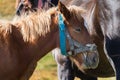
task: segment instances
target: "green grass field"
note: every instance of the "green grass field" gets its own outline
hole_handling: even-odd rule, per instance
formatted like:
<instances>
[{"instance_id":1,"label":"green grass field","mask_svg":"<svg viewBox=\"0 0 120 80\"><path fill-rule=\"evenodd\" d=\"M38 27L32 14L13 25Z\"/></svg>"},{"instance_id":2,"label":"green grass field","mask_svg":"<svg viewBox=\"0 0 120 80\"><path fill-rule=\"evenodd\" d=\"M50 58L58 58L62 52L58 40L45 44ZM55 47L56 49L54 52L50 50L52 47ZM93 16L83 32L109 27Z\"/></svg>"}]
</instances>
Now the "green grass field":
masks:
<instances>
[{"instance_id":1,"label":"green grass field","mask_svg":"<svg viewBox=\"0 0 120 80\"><path fill-rule=\"evenodd\" d=\"M57 67L56 64L51 54L49 54L47 55L41 59L38 63L38 64L33 74L34 75L32 75L30 80L57 80L57 69L56 71ZM15 12L15 7L14 9L15 1L16 0L0 0L0 19L10 19L14 16ZM99 78L99 80L115 80L115 78L110 78L102 79L104 78ZM75 80L80 80L76 78Z\"/></svg>"},{"instance_id":2,"label":"green grass field","mask_svg":"<svg viewBox=\"0 0 120 80\"><path fill-rule=\"evenodd\" d=\"M57 80L57 72L56 68L57 70L56 66L57 67L55 62L51 54L50 53L44 57L38 62L35 72L34 71L33 75L30 80Z\"/></svg>"}]
</instances>

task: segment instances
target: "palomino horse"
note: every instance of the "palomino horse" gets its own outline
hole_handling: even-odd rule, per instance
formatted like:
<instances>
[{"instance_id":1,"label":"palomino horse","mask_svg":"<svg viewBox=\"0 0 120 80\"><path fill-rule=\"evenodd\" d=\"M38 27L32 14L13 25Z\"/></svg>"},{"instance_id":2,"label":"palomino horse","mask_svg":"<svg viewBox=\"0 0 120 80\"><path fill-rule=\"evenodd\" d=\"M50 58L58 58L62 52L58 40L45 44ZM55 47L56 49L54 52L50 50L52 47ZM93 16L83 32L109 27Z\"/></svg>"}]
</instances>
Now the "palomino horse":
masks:
<instances>
[{"instance_id":1,"label":"palomino horse","mask_svg":"<svg viewBox=\"0 0 120 80\"><path fill-rule=\"evenodd\" d=\"M86 10L86 13L85 14L81 14L81 13L78 15L82 15L83 19L84 17L85 22L83 22L83 24L85 23L92 39L97 46L98 51L99 53L100 61L98 67L95 69L93 69L85 70L86 75L87 74L89 74L95 77L111 77L115 75L114 72L114 71L110 63L109 62L110 58L108 61L106 54L105 56L104 45L104 37L101 29L97 19L96 20L96 17L94 21L96 22L91 22L94 20L89 20L94 18L92 18L93 16L92 12L94 8L93 6L93 2L88 0L72 0L68 3L65 3L65 5L75 5L79 6L79 8L82 8ZM70 61L69 58L61 55L59 50L58 51L56 50L54 51L52 52L57 54L55 54L55 56L57 58L55 58L58 64L58 69L59 67L58 71L60 76L58 77L61 78L65 78L71 80L73 80L76 75L77 77L82 76L78 73L81 73L76 69L77 68L72 66ZM64 63L66 65L62 65L61 64L61 60L62 62L62 64ZM90 78L86 79L89 80L87 79L92 80L94 80ZM77 61L77 65L79 62L80 61ZM84 77L83 75L83 79L85 79ZM63 2L65 1L63 0L62 0ZM80 65L77 66L80 67ZM72 74L73 72L74 74L74 75ZM95 13L94 15L96 16ZM63 74L65 73L66 75ZM81 7L80 6L81 4ZM70 75L72 76L69 76Z\"/></svg>"},{"instance_id":2,"label":"palomino horse","mask_svg":"<svg viewBox=\"0 0 120 80\"><path fill-rule=\"evenodd\" d=\"M82 23L83 23L83 18L77 13L84 13L84 10L78 9L77 11L76 7L70 7L70 9L68 9L64 7L59 6L58 9L54 8L50 9L46 11L35 12L35 13L27 15L28 16L21 16L18 21L4 23L0 23L0 79L3 80L29 80L29 79L33 72L37 64L37 61L47 54L50 51L62 45L65 45L65 44L58 43L61 42L61 37L59 39L59 34L67 34L66 39L67 37L67 40L64 38L64 40L66 44L66 51L71 51L71 47L70 45L76 43L80 45L75 46L75 48L81 50L76 52L77 53L81 53L82 51L89 52L88 55L90 54L92 56L89 56L91 62L92 62L93 59L95 63L87 63L91 65L90 66L89 68L96 68L98 64L99 60L98 59L98 54L96 48L95 50L96 46L93 43L88 32ZM83 56L81 55L81 64L83 65L81 68L81 69L86 68L86 63L82 63L84 62L84 59L82 59ZM68 44L70 39L72 43ZM78 30L79 28L80 30L80 31ZM65 37L65 36L61 36L63 37ZM73 57L74 58L75 54ZM81 21L81 25L80 23Z\"/></svg>"}]
</instances>

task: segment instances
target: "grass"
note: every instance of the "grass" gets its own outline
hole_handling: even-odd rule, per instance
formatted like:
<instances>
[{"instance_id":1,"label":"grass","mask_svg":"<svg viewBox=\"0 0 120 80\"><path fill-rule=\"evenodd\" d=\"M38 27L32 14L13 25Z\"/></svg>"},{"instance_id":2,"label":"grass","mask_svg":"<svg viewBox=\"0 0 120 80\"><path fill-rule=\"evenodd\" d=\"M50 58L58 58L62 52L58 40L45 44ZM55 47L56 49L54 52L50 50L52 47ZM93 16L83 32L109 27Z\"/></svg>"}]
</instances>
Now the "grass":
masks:
<instances>
[{"instance_id":1,"label":"grass","mask_svg":"<svg viewBox=\"0 0 120 80\"><path fill-rule=\"evenodd\" d=\"M50 53L44 57L39 61L35 70L33 74L33 75L30 80L57 80L57 69L56 71L57 67L56 69L57 66L55 61Z\"/></svg>"},{"instance_id":2,"label":"grass","mask_svg":"<svg viewBox=\"0 0 120 80\"><path fill-rule=\"evenodd\" d=\"M56 71L57 67L57 66L53 58L50 53L44 57L39 61L37 66L33 74L30 79L31 80L57 80L57 69ZM11 19L15 14L15 10L14 5L15 7L15 0L0 0L0 19ZM99 80L115 80L115 78L105 78L107 79L103 78L99 78ZM76 78L75 80L80 80Z\"/></svg>"},{"instance_id":3,"label":"grass","mask_svg":"<svg viewBox=\"0 0 120 80\"><path fill-rule=\"evenodd\" d=\"M36 68L37 70L41 69L45 70L43 69L48 70L50 69L53 70L56 68L56 63L51 54L50 52L49 54L42 58L38 63L37 67Z\"/></svg>"},{"instance_id":4,"label":"grass","mask_svg":"<svg viewBox=\"0 0 120 80\"><path fill-rule=\"evenodd\" d=\"M15 0L0 0L0 20L1 18L5 18L9 19L15 15Z\"/></svg>"}]
</instances>

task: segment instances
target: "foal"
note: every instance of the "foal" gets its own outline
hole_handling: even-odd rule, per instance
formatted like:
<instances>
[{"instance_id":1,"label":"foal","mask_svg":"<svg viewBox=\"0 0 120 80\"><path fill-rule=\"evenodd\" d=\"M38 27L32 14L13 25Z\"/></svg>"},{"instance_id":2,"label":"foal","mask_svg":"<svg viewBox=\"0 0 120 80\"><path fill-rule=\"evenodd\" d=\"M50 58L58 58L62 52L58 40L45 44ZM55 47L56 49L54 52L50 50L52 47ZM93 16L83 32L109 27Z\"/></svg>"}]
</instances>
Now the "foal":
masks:
<instances>
[{"instance_id":1,"label":"foal","mask_svg":"<svg viewBox=\"0 0 120 80\"><path fill-rule=\"evenodd\" d=\"M82 23L85 24L83 23L87 24L86 26L91 36L92 40L96 43L99 54L100 60L100 62L97 68L95 69L86 70L85 72L93 76L98 77L110 77L115 75L114 72L114 71L105 54L104 47L104 36L101 30L100 25L98 22L100 21L98 19L97 21L96 15L97 17L96 13L92 13L94 9L93 5L94 7L94 5L92 1L88 1L76 0L71 0L72 3L69 3L71 2L65 4L70 5L79 5L77 6L81 5L83 10L84 8L86 11L86 13L84 14L79 13L79 15L83 15L81 16L83 17L85 22ZM56 50L52 52L54 53L58 53L56 54L55 55L56 58L55 58L58 64L58 66L59 70L58 68L59 75L60 75L62 76L58 78L66 78L70 80L73 80L74 78L74 76L80 77L80 71L78 71L74 68L77 68L72 66L70 61L69 58L66 57L59 54L60 53L59 49L58 51ZM90 78L87 79L92 80L95 78L92 79ZM73 76L72 72L75 73ZM62 61L62 64L65 64L63 65L61 65L61 64ZM64 75L64 73L66 74L68 75ZM85 79L84 76L83 79ZM79 64L79 59L78 62ZM79 8L81 8L80 6Z\"/></svg>"},{"instance_id":2,"label":"foal","mask_svg":"<svg viewBox=\"0 0 120 80\"><path fill-rule=\"evenodd\" d=\"M68 31L67 34L69 34L69 38L71 35L71 40L72 40L84 46L84 48L88 48L87 49L93 57L91 60L95 59L96 60L97 60L95 65L97 68L98 60L98 55L96 50L92 51L91 52L91 47L86 44L93 45L93 43L89 36L88 32L84 26L82 26L78 23L81 21L82 23L83 19L82 20L81 16L73 16L77 14L74 10L75 9L69 10L66 8L63 9L62 6L60 9L58 6L58 10L57 12L56 8L49 9L48 11L36 12L27 16L21 16L18 20L11 23L12 22L2 23L0 25L0 69L0 79L3 80L29 80L29 79L33 72L37 64L37 61L47 54L50 51L58 47L59 48L60 46L59 39L59 24L65 25L66 30ZM71 47L68 41L70 39L67 39L66 42L66 52L71 51L70 47ZM84 64L82 57L81 59L81 64ZM81 29L81 31L76 31L76 29ZM85 68L85 66L82 66L81 69ZM76 48L80 48L82 47L76 46ZM78 37L81 36L82 38ZM82 11L80 10L79 10L80 12ZM58 21L61 20L63 21ZM73 57L75 60L74 56ZM64 13L63 11L64 9Z\"/></svg>"},{"instance_id":3,"label":"foal","mask_svg":"<svg viewBox=\"0 0 120 80\"><path fill-rule=\"evenodd\" d=\"M38 7L38 3L37 5L38 1L36 0L32 1L30 0L26 0L30 2L27 2L27 4L24 4L22 0L21 1L18 7L17 12L18 12L17 15L20 14L25 13L23 12L28 13L29 13L29 9L33 11L35 10L35 12ZM95 79L91 77L82 73L81 71L77 71L79 72L79 77L84 79L86 78L93 79L91 80ZM27 7L28 5L28 10L24 11L25 5ZM72 75L69 76L71 77L75 74L71 73ZM72 67L70 71L73 70ZM46 1L46 0L43 2L45 3ZM58 74L61 75L63 73ZM58 54L59 55L57 52L56 55ZM69 62L71 63L70 60ZM54 1L55 0L53 0L53 1ZM51 0L51 2L52 2L52 1ZM67 1L66 0L66 2L67 2ZM30 4L29 5L29 3L30 3ZM43 6L44 6L44 5L43 4ZM30 8L30 6L31 6L31 7ZM26 9L27 9L27 8L26 7ZM59 70L59 69L58 68L58 70ZM64 71L65 71L65 70L64 69ZM80 73L81 73L81 74L80 75ZM76 75L77 75L77 74L76 73ZM64 76L64 75L63 74L63 76ZM86 77L87 76L89 77Z\"/></svg>"}]
</instances>

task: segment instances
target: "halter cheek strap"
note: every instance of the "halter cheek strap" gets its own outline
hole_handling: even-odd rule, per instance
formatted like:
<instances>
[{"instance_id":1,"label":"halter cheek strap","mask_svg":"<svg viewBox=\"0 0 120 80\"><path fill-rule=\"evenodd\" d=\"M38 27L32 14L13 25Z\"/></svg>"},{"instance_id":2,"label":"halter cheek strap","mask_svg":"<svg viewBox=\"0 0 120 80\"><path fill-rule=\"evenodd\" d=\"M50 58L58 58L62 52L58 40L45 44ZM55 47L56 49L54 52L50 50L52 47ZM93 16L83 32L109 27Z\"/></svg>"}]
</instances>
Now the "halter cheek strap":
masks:
<instances>
[{"instance_id":1,"label":"halter cheek strap","mask_svg":"<svg viewBox=\"0 0 120 80\"><path fill-rule=\"evenodd\" d=\"M65 31L66 33L66 28L64 22L63 21L62 14L59 14L58 17L59 24L58 22L59 26L59 30L60 42L60 48L62 55L67 55L66 46L66 36Z\"/></svg>"},{"instance_id":2,"label":"halter cheek strap","mask_svg":"<svg viewBox=\"0 0 120 80\"><path fill-rule=\"evenodd\" d=\"M63 19L62 14L59 14L58 17L59 22L58 20L59 24L58 22L59 26L59 32L60 42L60 46L61 54L65 56L70 56L77 55L79 53L83 54L83 57L84 65L86 68L90 68L94 69L98 66L99 60L98 56L99 57L98 53L95 55L98 57L95 57L97 58L91 57L94 58L94 63L92 62L90 57L86 56L89 54L86 52L90 51L91 52L92 51L93 52L97 51L97 48L95 44L89 44L83 45L81 44L77 41L73 39L72 38L69 33L69 32L64 23ZM68 39L68 42L70 47L70 51L68 53L66 50L66 39Z\"/></svg>"},{"instance_id":3,"label":"halter cheek strap","mask_svg":"<svg viewBox=\"0 0 120 80\"><path fill-rule=\"evenodd\" d=\"M59 26L59 32L60 42L60 46L61 54L66 56L75 55L78 53L82 53L88 51L96 51L97 49L95 44L89 44L83 45L81 44L77 41L71 38L71 37L64 23L63 19L62 14L59 14L58 16L59 24L58 22ZM68 53L66 50L66 40L67 38L70 46L70 50Z\"/></svg>"}]
</instances>

